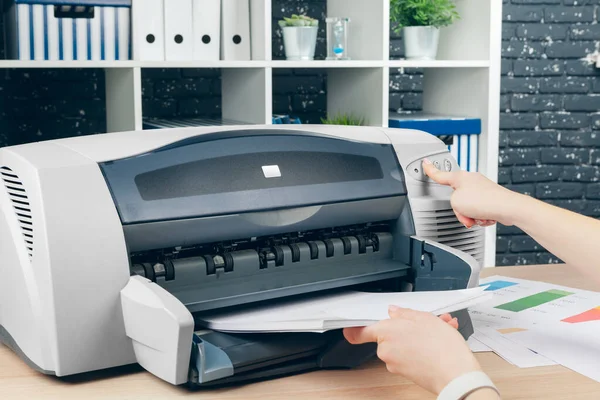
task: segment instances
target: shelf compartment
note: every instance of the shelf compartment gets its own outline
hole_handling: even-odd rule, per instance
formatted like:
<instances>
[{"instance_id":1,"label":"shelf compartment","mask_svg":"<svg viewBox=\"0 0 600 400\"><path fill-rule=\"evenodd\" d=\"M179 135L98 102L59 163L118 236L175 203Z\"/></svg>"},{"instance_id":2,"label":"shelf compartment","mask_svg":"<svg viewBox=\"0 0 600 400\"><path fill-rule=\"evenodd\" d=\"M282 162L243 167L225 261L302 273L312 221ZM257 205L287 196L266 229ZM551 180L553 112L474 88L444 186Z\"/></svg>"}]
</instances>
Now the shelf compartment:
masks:
<instances>
[{"instance_id":1,"label":"shelf compartment","mask_svg":"<svg viewBox=\"0 0 600 400\"><path fill-rule=\"evenodd\" d=\"M272 105L270 99L271 77L271 70L263 68L243 68L239 69L218 69L210 70L198 69L198 71L171 69L165 69L161 71L153 69L142 69L142 77L144 84L144 91L140 121L146 121L150 118L177 120L193 118L200 118L221 119L227 121L236 121L247 124L269 124L272 120Z\"/></svg>"},{"instance_id":2,"label":"shelf compartment","mask_svg":"<svg viewBox=\"0 0 600 400\"><path fill-rule=\"evenodd\" d=\"M358 61L365 60L385 60L389 59L389 1L342 0L327 0L327 17L349 17L351 20L348 31L348 54L352 60Z\"/></svg>"},{"instance_id":3,"label":"shelf compartment","mask_svg":"<svg viewBox=\"0 0 600 400\"><path fill-rule=\"evenodd\" d=\"M294 111L292 116L300 118L303 124L321 124L321 117L335 117L339 114L347 114L364 119L364 125L381 127L387 125L388 115L387 111L389 102L387 94L387 88L389 84L389 77L388 68L326 68L313 71L308 68L301 68L286 70L274 69L273 91L274 113L290 113L290 103ZM289 87L289 82L296 81L295 85ZM285 87L279 85L285 81Z\"/></svg>"}]
</instances>

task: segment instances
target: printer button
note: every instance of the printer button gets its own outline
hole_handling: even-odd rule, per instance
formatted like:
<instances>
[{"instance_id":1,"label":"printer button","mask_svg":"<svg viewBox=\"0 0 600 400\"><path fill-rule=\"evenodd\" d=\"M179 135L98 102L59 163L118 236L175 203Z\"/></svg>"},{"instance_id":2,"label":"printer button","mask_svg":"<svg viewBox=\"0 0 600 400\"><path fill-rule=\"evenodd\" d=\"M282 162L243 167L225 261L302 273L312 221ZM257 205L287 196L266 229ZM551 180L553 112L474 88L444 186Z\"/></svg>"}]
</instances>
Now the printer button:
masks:
<instances>
[{"instance_id":1,"label":"printer button","mask_svg":"<svg viewBox=\"0 0 600 400\"><path fill-rule=\"evenodd\" d=\"M444 167L445 171L450 172L452 169L452 163L449 159L445 159L444 162Z\"/></svg>"},{"instance_id":2,"label":"printer button","mask_svg":"<svg viewBox=\"0 0 600 400\"><path fill-rule=\"evenodd\" d=\"M433 163L436 169L437 168L439 170L441 168L440 163L438 160L435 160Z\"/></svg>"}]
</instances>

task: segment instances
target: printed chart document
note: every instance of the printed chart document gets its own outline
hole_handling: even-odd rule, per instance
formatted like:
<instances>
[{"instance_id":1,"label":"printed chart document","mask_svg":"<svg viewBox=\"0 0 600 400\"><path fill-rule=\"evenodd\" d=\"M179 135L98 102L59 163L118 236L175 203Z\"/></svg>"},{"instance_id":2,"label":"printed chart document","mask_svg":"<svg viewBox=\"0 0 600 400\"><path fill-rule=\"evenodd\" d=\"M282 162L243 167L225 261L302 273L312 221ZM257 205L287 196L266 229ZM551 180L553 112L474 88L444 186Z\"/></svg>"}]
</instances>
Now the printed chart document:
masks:
<instances>
[{"instance_id":1,"label":"printed chart document","mask_svg":"<svg viewBox=\"0 0 600 400\"><path fill-rule=\"evenodd\" d=\"M541 282L494 276L481 281L481 287L494 296L491 300L476 305L468 310L475 329L474 337L506 360L520 367L527 367L559 364L590 378L600 382L600 293Z\"/></svg>"},{"instance_id":2,"label":"printed chart document","mask_svg":"<svg viewBox=\"0 0 600 400\"><path fill-rule=\"evenodd\" d=\"M571 288L547 283L520 279L494 276L481 281L481 286L488 292L493 293L493 298L470 309L469 313L472 319L483 324L492 324L497 328L510 328L533 329L537 327L543 330L550 323L556 323L562 325L584 324L591 321L600 321L600 293Z\"/></svg>"},{"instance_id":3,"label":"printed chart document","mask_svg":"<svg viewBox=\"0 0 600 400\"><path fill-rule=\"evenodd\" d=\"M427 292L370 293L364 292L348 292L285 302L225 313L207 314L200 316L198 322L210 329L227 332L323 332L328 330L359 326L366 326L388 318L388 306L392 305L431 313L438 315L463 309L490 299L492 295L481 288L460 290Z\"/></svg>"}]
</instances>

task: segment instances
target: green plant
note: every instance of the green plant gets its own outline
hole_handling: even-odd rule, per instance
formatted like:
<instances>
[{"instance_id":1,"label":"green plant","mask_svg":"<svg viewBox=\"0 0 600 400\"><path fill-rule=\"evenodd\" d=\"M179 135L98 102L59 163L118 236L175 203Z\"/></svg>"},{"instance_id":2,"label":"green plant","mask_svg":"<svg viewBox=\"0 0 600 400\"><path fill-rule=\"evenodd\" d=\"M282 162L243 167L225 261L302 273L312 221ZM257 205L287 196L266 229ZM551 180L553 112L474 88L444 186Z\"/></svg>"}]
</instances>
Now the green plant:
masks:
<instances>
[{"instance_id":1,"label":"green plant","mask_svg":"<svg viewBox=\"0 0 600 400\"><path fill-rule=\"evenodd\" d=\"M426 26L432 26L438 28L450 25L460 17L452 0L390 0L390 19L392 23L397 24L393 29L397 34L403 27Z\"/></svg>"},{"instance_id":2,"label":"green plant","mask_svg":"<svg viewBox=\"0 0 600 400\"><path fill-rule=\"evenodd\" d=\"M278 22L280 27L293 27L314 26L318 26L318 20L309 17L304 15L300 15L293 14L291 18L286 17Z\"/></svg>"},{"instance_id":3,"label":"green plant","mask_svg":"<svg viewBox=\"0 0 600 400\"><path fill-rule=\"evenodd\" d=\"M365 124L364 118L356 116L352 114L336 114L335 116L326 118L321 118L321 122L324 124L337 125L354 125L361 126Z\"/></svg>"}]
</instances>

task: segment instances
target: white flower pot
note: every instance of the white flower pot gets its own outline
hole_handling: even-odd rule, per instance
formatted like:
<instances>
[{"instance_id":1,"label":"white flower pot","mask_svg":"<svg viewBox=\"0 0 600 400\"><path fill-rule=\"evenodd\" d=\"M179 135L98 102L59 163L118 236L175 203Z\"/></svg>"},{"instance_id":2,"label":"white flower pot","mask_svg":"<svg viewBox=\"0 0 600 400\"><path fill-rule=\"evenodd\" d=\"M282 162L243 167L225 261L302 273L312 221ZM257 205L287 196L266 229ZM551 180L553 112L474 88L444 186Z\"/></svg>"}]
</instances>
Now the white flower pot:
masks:
<instances>
[{"instance_id":1,"label":"white flower pot","mask_svg":"<svg viewBox=\"0 0 600 400\"><path fill-rule=\"evenodd\" d=\"M282 27L285 53L288 60L314 60L318 30L318 26L312 27Z\"/></svg>"},{"instance_id":2,"label":"white flower pot","mask_svg":"<svg viewBox=\"0 0 600 400\"><path fill-rule=\"evenodd\" d=\"M414 27L403 27L403 39L406 59L419 60L435 60L437 55L440 29L430 26L416 26Z\"/></svg>"}]
</instances>

